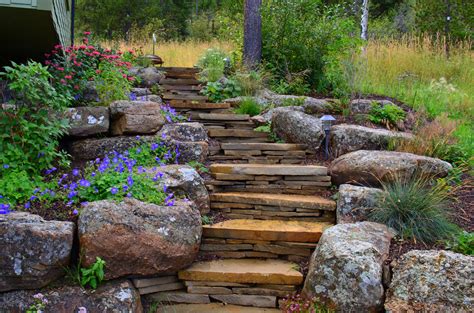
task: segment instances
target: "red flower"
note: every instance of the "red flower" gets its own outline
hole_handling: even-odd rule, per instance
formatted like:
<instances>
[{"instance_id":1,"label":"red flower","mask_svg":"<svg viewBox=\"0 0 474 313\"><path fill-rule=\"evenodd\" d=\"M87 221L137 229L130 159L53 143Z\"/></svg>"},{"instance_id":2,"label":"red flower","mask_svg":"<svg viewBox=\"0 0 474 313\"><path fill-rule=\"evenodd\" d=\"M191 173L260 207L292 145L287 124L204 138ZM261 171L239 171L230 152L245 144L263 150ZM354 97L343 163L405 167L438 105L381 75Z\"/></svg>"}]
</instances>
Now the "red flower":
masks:
<instances>
[{"instance_id":1,"label":"red flower","mask_svg":"<svg viewBox=\"0 0 474 313\"><path fill-rule=\"evenodd\" d=\"M88 36L92 33L90 31L86 31L83 33L85 36Z\"/></svg>"},{"instance_id":2,"label":"red flower","mask_svg":"<svg viewBox=\"0 0 474 313\"><path fill-rule=\"evenodd\" d=\"M72 76L71 75L67 75L63 78L71 80L72 78Z\"/></svg>"}]
</instances>

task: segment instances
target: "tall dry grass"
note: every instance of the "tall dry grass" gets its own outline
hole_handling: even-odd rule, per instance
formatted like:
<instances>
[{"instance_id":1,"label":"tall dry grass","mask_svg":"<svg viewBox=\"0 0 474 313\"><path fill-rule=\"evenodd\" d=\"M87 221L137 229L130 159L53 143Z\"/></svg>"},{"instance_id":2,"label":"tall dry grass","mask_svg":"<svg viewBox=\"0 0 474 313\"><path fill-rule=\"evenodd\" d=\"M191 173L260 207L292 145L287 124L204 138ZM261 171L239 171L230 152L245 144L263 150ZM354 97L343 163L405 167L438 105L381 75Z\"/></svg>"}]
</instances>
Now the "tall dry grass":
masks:
<instances>
[{"instance_id":1,"label":"tall dry grass","mask_svg":"<svg viewBox=\"0 0 474 313\"><path fill-rule=\"evenodd\" d=\"M164 66L191 67L195 65L202 54L209 48L219 48L227 52L231 52L234 48L232 44L227 42L215 41L208 42L186 41L158 42L155 47L155 54L161 57L165 61ZM123 51L126 51L131 49L139 51L144 54L151 54L153 51L153 47L152 42L145 43L141 42L137 42L127 43L123 41L121 42L103 42L102 44L107 47L117 48Z\"/></svg>"}]
</instances>

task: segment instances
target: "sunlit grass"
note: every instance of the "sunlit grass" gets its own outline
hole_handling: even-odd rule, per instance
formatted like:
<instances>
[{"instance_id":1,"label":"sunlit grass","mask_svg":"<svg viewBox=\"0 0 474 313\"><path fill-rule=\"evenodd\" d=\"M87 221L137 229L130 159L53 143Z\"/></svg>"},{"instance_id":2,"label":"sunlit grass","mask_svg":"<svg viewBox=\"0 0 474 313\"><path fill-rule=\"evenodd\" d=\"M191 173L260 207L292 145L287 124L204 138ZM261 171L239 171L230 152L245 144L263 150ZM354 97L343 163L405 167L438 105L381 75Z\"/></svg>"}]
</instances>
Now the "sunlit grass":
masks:
<instances>
[{"instance_id":1,"label":"sunlit grass","mask_svg":"<svg viewBox=\"0 0 474 313\"><path fill-rule=\"evenodd\" d=\"M191 67L195 65L202 54L209 48L219 48L227 52L231 52L234 48L232 44L227 42L221 42L216 40L216 41L207 42L189 41L184 41L158 42L155 47L155 54L161 57L165 61L164 66ZM144 54L151 54L153 51L153 46L151 41L148 43L137 43L115 42L104 42L103 45L110 47L118 48L123 51L126 51L134 48Z\"/></svg>"}]
</instances>

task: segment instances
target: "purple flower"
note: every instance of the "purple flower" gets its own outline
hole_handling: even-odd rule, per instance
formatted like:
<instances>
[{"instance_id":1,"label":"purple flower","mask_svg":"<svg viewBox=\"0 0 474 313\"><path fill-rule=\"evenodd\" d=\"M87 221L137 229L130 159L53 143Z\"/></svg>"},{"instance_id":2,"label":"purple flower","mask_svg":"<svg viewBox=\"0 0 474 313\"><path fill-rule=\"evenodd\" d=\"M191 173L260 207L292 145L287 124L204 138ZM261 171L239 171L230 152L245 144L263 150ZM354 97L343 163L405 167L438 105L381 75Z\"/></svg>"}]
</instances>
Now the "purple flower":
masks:
<instances>
[{"instance_id":1,"label":"purple flower","mask_svg":"<svg viewBox=\"0 0 474 313\"><path fill-rule=\"evenodd\" d=\"M75 190L77 187L78 186L76 182L72 182L69 186L70 191L71 190Z\"/></svg>"},{"instance_id":2,"label":"purple flower","mask_svg":"<svg viewBox=\"0 0 474 313\"><path fill-rule=\"evenodd\" d=\"M85 187L90 187L91 185L91 184L88 180L84 179L81 179L79 182L80 186Z\"/></svg>"},{"instance_id":3,"label":"purple flower","mask_svg":"<svg viewBox=\"0 0 474 313\"><path fill-rule=\"evenodd\" d=\"M122 186L124 192L128 190L129 186L125 184Z\"/></svg>"},{"instance_id":4,"label":"purple flower","mask_svg":"<svg viewBox=\"0 0 474 313\"><path fill-rule=\"evenodd\" d=\"M76 196L77 196L78 193L75 191L70 191L68 194L68 198L71 199Z\"/></svg>"},{"instance_id":5,"label":"purple flower","mask_svg":"<svg viewBox=\"0 0 474 313\"><path fill-rule=\"evenodd\" d=\"M8 169L10 166L8 164L4 164L3 167L4 169Z\"/></svg>"},{"instance_id":6,"label":"purple flower","mask_svg":"<svg viewBox=\"0 0 474 313\"><path fill-rule=\"evenodd\" d=\"M134 182L133 178L131 177L133 176L128 176L127 179L127 183L130 187L133 186Z\"/></svg>"},{"instance_id":7,"label":"purple flower","mask_svg":"<svg viewBox=\"0 0 474 313\"><path fill-rule=\"evenodd\" d=\"M132 196L132 194L131 193L127 193L126 196L126 197L131 198Z\"/></svg>"},{"instance_id":8,"label":"purple flower","mask_svg":"<svg viewBox=\"0 0 474 313\"><path fill-rule=\"evenodd\" d=\"M74 215L78 215L79 213L77 209L74 209L72 213Z\"/></svg>"},{"instance_id":9,"label":"purple flower","mask_svg":"<svg viewBox=\"0 0 474 313\"><path fill-rule=\"evenodd\" d=\"M141 148L137 148L136 151L137 154L140 154L141 152Z\"/></svg>"},{"instance_id":10,"label":"purple flower","mask_svg":"<svg viewBox=\"0 0 474 313\"><path fill-rule=\"evenodd\" d=\"M46 154L44 152L40 152L39 154L38 152L37 158L40 158L44 156Z\"/></svg>"},{"instance_id":11,"label":"purple flower","mask_svg":"<svg viewBox=\"0 0 474 313\"><path fill-rule=\"evenodd\" d=\"M87 206L89 202L85 201L83 202L81 202L81 206Z\"/></svg>"},{"instance_id":12,"label":"purple flower","mask_svg":"<svg viewBox=\"0 0 474 313\"><path fill-rule=\"evenodd\" d=\"M152 143L150 147L153 152L155 150L159 147L157 143Z\"/></svg>"},{"instance_id":13,"label":"purple flower","mask_svg":"<svg viewBox=\"0 0 474 313\"><path fill-rule=\"evenodd\" d=\"M75 170L74 168L72 172L73 176L77 176L81 173L80 172L77 168Z\"/></svg>"},{"instance_id":14,"label":"purple flower","mask_svg":"<svg viewBox=\"0 0 474 313\"><path fill-rule=\"evenodd\" d=\"M136 140L140 140L140 136L138 135L134 138L136 138Z\"/></svg>"},{"instance_id":15,"label":"purple flower","mask_svg":"<svg viewBox=\"0 0 474 313\"><path fill-rule=\"evenodd\" d=\"M137 99L137 95L135 94L137 93L131 92L130 91L129 98L131 101L136 101Z\"/></svg>"},{"instance_id":16,"label":"purple flower","mask_svg":"<svg viewBox=\"0 0 474 313\"><path fill-rule=\"evenodd\" d=\"M161 135L162 140L163 139L166 139L166 134L164 131Z\"/></svg>"},{"instance_id":17,"label":"purple flower","mask_svg":"<svg viewBox=\"0 0 474 313\"><path fill-rule=\"evenodd\" d=\"M95 177L96 175L95 171L94 173L93 171L91 174L91 177Z\"/></svg>"},{"instance_id":18,"label":"purple flower","mask_svg":"<svg viewBox=\"0 0 474 313\"><path fill-rule=\"evenodd\" d=\"M169 115L165 115L166 120L170 123L172 123L173 122L171 117Z\"/></svg>"},{"instance_id":19,"label":"purple flower","mask_svg":"<svg viewBox=\"0 0 474 313\"><path fill-rule=\"evenodd\" d=\"M114 188L111 188L110 192L114 195L117 194L118 190L116 187L112 187Z\"/></svg>"},{"instance_id":20,"label":"purple flower","mask_svg":"<svg viewBox=\"0 0 474 313\"><path fill-rule=\"evenodd\" d=\"M37 197L33 195L34 196L32 196L28 199L31 201L33 201L37 199Z\"/></svg>"},{"instance_id":21,"label":"purple flower","mask_svg":"<svg viewBox=\"0 0 474 313\"><path fill-rule=\"evenodd\" d=\"M0 214L6 214L10 213L10 206L11 205L7 204L0 203Z\"/></svg>"},{"instance_id":22,"label":"purple flower","mask_svg":"<svg viewBox=\"0 0 474 313\"><path fill-rule=\"evenodd\" d=\"M26 202L24 205L25 210L26 209L29 209L31 206L30 202Z\"/></svg>"},{"instance_id":23,"label":"purple flower","mask_svg":"<svg viewBox=\"0 0 474 313\"><path fill-rule=\"evenodd\" d=\"M165 185L163 185L163 190L166 194L167 190L167 186Z\"/></svg>"}]
</instances>

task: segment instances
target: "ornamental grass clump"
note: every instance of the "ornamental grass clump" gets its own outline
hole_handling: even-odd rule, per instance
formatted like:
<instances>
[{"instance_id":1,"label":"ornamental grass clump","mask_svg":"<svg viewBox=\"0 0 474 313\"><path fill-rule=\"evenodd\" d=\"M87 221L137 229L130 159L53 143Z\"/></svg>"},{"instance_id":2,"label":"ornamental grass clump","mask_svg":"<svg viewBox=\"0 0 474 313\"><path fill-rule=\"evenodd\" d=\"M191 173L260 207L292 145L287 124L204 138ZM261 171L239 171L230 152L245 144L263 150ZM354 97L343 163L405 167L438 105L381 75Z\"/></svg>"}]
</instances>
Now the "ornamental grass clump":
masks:
<instances>
[{"instance_id":1,"label":"ornamental grass clump","mask_svg":"<svg viewBox=\"0 0 474 313\"><path fill-rule=\"evenodd\" d=\"M378 204L377 208L373 209L369 215L371 221L382 223L396 230L402 239L411 239L415 241L420 241L424 243L433 243L437 241L449 238L457 229L456 225L452 224L449 219L449 202L452 190L444 181L434 181L431 177L421 174L417 174L410 178L394 177L394 181L389 183L381 182L384 192L378 200Z\"/></svg>"},{"instance_id":2,"label":"ornamental grass clump","mask_svg":"<svg viewBox=\"0 0 474 313\"><path fill-rule=\"evenodd\" d=\"M243 98L239 105L235 110L235 113L240 114L247 114L251 116L255 116L260 114L261 112L261 107L253 98L249 97L244 97L246 98Z\"/></svg>"}]
</instances>

